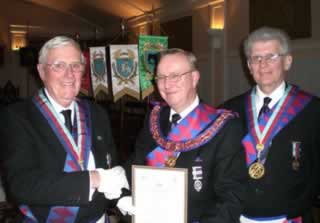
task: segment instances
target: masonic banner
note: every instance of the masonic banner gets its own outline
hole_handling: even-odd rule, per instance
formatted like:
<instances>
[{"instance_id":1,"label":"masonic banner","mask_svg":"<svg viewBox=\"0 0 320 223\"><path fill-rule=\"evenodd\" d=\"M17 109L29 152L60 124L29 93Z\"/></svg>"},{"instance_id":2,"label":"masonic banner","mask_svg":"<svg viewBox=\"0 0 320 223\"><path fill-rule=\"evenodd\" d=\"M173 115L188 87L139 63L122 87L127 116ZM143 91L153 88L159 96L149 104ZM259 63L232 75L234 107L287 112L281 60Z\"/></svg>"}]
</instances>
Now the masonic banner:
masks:
<instances>
[{"instance_id":1,"label":"masonic banner","mask_svg":"<svg viewBox=\"0 0 320 223\"><path fill-rule=\"evenodd\" d=\"M89 51L83 51L83 53L85 60L86 64L85 67L85 71L82 78L81 87L80 91L83 95L90 96L91 94L91 85L90 68L90 58Z\"/></svg>"},{"instance_id":2,"label":"masonic banner","mask_svg":"<svg viewBox=\"0 0 320 223\"><path fill-rule=\"evenodd\" d=\"M114 101L115 102L120 98L126 94L132 96L138 100L140 99L139 78L138 71L139 73L138 64L138 49L137 45L110 45L110 57L112 80L112 86Z\"/></svg>"},{"instance_id":3,"label":"masonic banner","mask_svg":"<svg viewBox=\"0 0 320 223\"><path fill-rule=\"evenodd\" d=\"M168 46L168 37L162 36L150 36L140 35L139 38L139 65L140 73L139 71L140 78L140 82L142 98L143 99L154 91L153 83L154 75L158 60L158 53L162 50L166 49Z\"/></svg>"},{"instance_id":4,"label":"masonic banner","mask_svg":"<svg viewBox=\"0 0 320 223\"><path fill-rule=\"evenodd\" d=\"M93 90L94 97L96 97L100 91L105 92L103 93L108 94L108 80L107 76L106 59L105 47L90 47L90 57L92 86Z\"/></svg>"}]
</instances>

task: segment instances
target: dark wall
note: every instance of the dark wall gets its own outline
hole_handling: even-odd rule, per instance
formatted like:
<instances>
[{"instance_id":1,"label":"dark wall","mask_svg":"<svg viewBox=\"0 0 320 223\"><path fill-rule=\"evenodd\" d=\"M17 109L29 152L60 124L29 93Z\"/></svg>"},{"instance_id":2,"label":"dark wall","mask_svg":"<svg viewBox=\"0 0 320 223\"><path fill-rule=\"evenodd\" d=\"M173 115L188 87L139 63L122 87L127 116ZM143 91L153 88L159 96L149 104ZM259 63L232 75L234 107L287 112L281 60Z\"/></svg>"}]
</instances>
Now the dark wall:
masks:
<instances>
[{"instance_id":1,"label":"dark wall","mask_svg":"<svg viewBox=\"0 0 320 223\"><path fill-rule=\"evenodd\" d=\"M168 47L171 48L180 48L185 50L192 51L192 16L188 16L176 20L172 20L167 22L161 23L161 34L164 35L168 36Z\"/></svg>"},{"instance_id":2,"label":"dark wall","mask_svg":"<svg viewBox=\"0 0 320 223\"><path fill-rule=\"evenodd\" d=\"M311 37L311 4L310 0L270 0L266 1L256 0L250 0L250 8L249 12L250 18L250 32L262 26L270 26L279 28L284 30L288 33L290 37L294 39L301 38L307 38Z\"/></svg>"}]
</instances>

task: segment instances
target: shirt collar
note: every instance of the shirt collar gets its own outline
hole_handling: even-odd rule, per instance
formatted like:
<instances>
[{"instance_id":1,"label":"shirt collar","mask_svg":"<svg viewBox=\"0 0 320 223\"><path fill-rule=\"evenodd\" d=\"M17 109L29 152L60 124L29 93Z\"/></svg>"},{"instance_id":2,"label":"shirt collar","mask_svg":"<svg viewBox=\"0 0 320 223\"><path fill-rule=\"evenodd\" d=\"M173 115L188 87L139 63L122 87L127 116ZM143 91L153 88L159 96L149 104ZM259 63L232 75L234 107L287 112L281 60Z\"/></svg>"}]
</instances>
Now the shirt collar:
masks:
<instances>
[{"instance_id":1,"label":"shirt collar","mask_svg":"<svg viewBox=\"0 0 320 223\"><path fill-rule=\"evenodd\" d=\"M181 118L178 122L178 123L183 119L192 111L199 105L200 101L199 97L197 96L199 95L197 95L193 102L184 110L178 114L182 117ZM171 118L173 114L178 113L171 108L170 111L170 115L169 120L171 123Z\"/></svg>"},{"instance_id":2,"label":"shirt collar","mask_svg":"<svg viewBox=\"0 0 320 223\"><path fill-rule=\"evenodd\" d=\"M59 114L60 117L63 117L63 121L64 119L64 118L62 114L60 112L64 110L69 109L71 110L71 119L73 122L74 114L74 101L72 101L72 102L68 107L64 107L59 104L51 97L46 88L44 90L47 97L53 108L57 114Z\"/></svg>"},{"instance_id":3,"label":"shirt collar","mask_svg":"<svg viewBox=\"0 0 320 223\"><path fill-rule=\"evenodd\" d=\"M286 85L284 81L271 93L272 94L267 95L261 91L261 90L257 84L256 89L256 107L258 111L260 110L263 105L263 101L265 97L269 97L272 99L268 107L272 108L280 99L284 94L285 92Z\"/></svg>"}]
</instances>

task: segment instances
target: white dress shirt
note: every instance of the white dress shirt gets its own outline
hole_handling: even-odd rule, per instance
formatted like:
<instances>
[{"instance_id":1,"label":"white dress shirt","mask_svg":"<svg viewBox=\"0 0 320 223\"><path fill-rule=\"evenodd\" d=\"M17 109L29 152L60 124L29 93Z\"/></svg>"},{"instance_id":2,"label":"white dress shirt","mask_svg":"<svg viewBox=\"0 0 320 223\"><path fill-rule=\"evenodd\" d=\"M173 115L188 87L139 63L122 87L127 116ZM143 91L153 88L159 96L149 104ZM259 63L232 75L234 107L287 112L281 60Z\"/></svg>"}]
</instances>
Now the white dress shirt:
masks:
<instances>
[{"instance_id":1,"label":"white dress shirt","mask_svg":"<svg viewBox=\"0 0 320 223\"><path fill-rule=\"evenodd\" d=\"M171 122L172 120L172 115L178 113L180 115L181 119L180 119L176 122L178 123L182 120L193 110L199 105L200 101L199 96L198 98L198 94L195 99L190 106L189 106L181 112L179 113L175 111L171 108L170 111L169 121Z\"/></svg>"},{"instance_id":2,"label":"white dress shirt","mask_svg":"<svg viewBox=\"0 0 320 223\"><path fill-rule=\"evenodd\" d=\"M267 95L261 91L261 90L257 84L256 89L256 98L255 96L256 110L257 114L258 114L263 105L265 96L266 97L268 97L272 99L269 104L268 106L271 110L275 104L279 101L284 94L285 92L286 85L284 81L271 93L272 94Z\"/></svg>"}]
</instances>

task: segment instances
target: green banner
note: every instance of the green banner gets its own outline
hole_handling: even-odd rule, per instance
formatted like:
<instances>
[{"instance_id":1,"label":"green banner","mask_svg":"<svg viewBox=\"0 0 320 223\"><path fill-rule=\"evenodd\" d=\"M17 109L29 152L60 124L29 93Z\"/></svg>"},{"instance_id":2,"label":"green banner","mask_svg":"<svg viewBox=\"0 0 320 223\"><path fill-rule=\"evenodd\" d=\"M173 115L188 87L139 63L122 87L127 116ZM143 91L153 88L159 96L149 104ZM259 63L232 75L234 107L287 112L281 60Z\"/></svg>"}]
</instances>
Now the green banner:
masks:
<instances>
[{"instance_id":1,"label":"green banner","mask_svg":"<svg viewBox=\"0 0 320 223\"><path fill-rule=\"evenodd\" d=\"M152 36L141 35L139 38L139 69L141 93L142 99L149 95L154 91L153 80L156 68L158 57L158 53L162 50L167 49L168 45L168 37L162 36Z\"/></svg>"}]
</instances>

